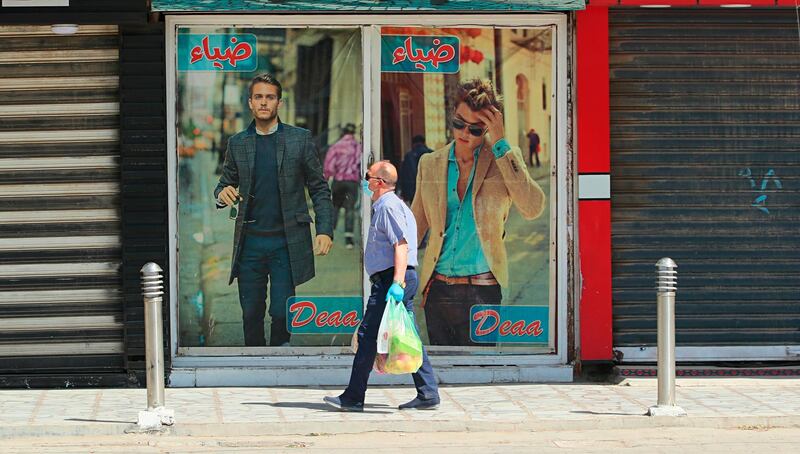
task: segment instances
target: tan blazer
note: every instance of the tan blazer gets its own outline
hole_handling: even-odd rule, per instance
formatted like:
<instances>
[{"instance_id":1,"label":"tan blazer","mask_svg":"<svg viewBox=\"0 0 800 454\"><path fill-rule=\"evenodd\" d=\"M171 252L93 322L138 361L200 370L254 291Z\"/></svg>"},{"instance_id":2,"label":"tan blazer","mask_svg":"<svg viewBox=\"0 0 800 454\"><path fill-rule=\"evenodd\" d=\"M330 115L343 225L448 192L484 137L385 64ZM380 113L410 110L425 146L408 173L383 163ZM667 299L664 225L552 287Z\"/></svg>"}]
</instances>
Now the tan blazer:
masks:
<instances>
[{"instance_id":1,"label":"tan blazer","mask_svg":"<svg viewBox=\"0 0 800 454\"><path fill-rule=\"evenodd\" d=\"M545 206L545 194L539 186L530 176L519 148L514 146L501 159L495 159L490 146L486 143L479 154L472 189L472 200L478 234L490 269L501 286L507 287L509 281L507 255L503 239L504 228L512 203L525 219L531 220L541 215ZM448 159L451 143L440 149L422 156L418 169L416 193L411 208L416 219L419 239L430 229L428 244L420 271L420 288L424 288L432 275L442 248L447 212L447 181Z\"/></svg>"}]
</instances>

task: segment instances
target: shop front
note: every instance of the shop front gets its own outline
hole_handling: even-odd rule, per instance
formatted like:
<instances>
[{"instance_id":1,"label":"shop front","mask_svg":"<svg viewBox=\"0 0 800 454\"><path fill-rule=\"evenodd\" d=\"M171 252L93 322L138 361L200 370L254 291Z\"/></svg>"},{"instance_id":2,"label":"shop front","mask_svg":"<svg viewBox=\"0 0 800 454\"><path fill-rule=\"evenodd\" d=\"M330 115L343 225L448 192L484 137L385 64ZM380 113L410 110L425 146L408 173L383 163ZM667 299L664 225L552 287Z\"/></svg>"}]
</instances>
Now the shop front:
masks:
<instances>
[{"instance_id":1,"label":"shop front","mask_svg":"<svg viewBox=\"0 0 800 454\"><path fill-rule=\"evenodd\" d=\"M165 13L167 73L170 315L171 386L345 384L352 361L351 338L362 316L370 282L364 270L364 243L369 234L370 204L360 186L369 164L386 159L400 171L396 193L410 205L418 223L420 288L414 303L421 337L442 382L565 381L573 379L570 362L571 242L567 235L568 218L572 216L568 100L568 15L562 11L582 7L583 2L560 2L559 13L549 2L487 3L480 13L463 14L462 2L446 2L420 15L387 15L365 9L356 14L315 14L297 9L286 15L274 10L202 11L210 14L192 15L177 2L155 1L152 9ZM502 157L478 152L465 189L449 194L455 135L461 130L488 141L483 123L465 120L460 89L477 86L500 94L506 152L516 156L513 180L490 161ZM255 144L262 139L250 121L262 106L254 76L272 74L279 121L274 169ZM272 258L273 269L260 268L248 255L256 242L279 242L288 251L286 272ZM226 185L238 188L242 201L232 207L218 208L214 198ZM474 292L459 292L458 276L488 276ZM264 213L279 205L280 226L271 231L255 213ZM334 238L330 253L310 256L320 235ZM271 196L262 172L272 172L281 198ZM251 284L252 275L268 273L271 281ZM405 377L380 375L378 382L404 381ZM294 138L295 126L310 131L302 140ZM499 230L496 242L486 236L491 227ZM473 227L472 237L457 230L465 225ZM332 207L322 199L332 193Z\"/></svg>"},{"instance_id":2,"label":"shop front","mask_svg":"<svg viewBox=\"0 0 800 454\"><path fill-rule=\"evenodd\" d=\"M678 264L678 287L675 313L677 362L681 363L778 365L797 361L800 350L797 311L800 256L796 253L798 208L797 178L800 162L796 151L800 70L796 58L798 39L797 6L795 1L756 0L734 5L714 0L672 1L596 0L577 15L578 125L582 276L585 282L580 319L595 321L581 326L581 356L584 361L614 361L632 367L657 361L656 333L655 264L661 257L670 257Z\"/></svg>"},{"instance_id":3,"label":"shop front","mask_svg":"<svg viewBox=\"0 0 800 454\"><path fill-rule=\"evenodd\" d=\"M62 387L138 385L137 374L144 370L141 298L136 264L128 251L135 248L142 237L142 218L130 223L132 211L137 211L133 186L123 184L132 167L141 170L129 147L131 130L139 127L134 109L143 105L149 96L141 96L142 86L128 83L134 77L141 81L143 64L130 65L132 46L141 51L140 35L149 28L146 1L136 0L109 2L91 0L78 2L0 2L0 197L0 387ZM157 121L157 110L148 108L148 121ZM163 81L145 88L152 94ZM147 250L149 260L164 260Z\"/></svg>"}]
</instances>

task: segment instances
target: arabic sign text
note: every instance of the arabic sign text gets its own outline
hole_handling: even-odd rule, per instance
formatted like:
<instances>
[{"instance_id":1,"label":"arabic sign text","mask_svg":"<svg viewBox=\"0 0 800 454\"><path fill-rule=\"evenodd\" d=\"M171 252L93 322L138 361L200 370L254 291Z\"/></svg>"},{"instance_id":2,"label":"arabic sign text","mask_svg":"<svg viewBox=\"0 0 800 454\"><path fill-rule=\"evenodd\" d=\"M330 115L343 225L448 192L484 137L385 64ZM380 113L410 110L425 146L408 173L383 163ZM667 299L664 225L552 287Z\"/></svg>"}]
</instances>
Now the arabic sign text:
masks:
<instances>
[{"instance_id":1,"label":"arabic sign text","mask_svg":"<svg viewBox=\"0 0 800 454\"><path fill-rule=\"evenodd\" d=\"M257 37L252 34L178 34L178 71L254 71L257 67Z\"/></svg>"},{"instance_id":2,"label":"arabic sign text","mask_svg":"<svg viewBox=\"0 0 800 454\"><path fill-rule=\"evenodd\" d=\"M459 69L459 61L460 42L458 37L454 36L383 35L382 39L381 54L381 68L383 72L450 73L457 73Z\"/></svg>"}]
</instances>

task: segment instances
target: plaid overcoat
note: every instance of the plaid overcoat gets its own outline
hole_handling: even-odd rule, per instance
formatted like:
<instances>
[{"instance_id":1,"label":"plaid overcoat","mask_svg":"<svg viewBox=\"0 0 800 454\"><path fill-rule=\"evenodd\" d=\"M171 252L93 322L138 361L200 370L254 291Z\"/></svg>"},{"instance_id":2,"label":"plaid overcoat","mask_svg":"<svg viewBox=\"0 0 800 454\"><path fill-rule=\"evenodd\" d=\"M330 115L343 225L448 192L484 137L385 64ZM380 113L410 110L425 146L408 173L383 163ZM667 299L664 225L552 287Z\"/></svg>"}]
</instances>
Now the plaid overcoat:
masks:
<instances>
[{"instance_id":1,"label":"plaid overcoat","mask_svg":"<svg viewBox=\"0 0 800 454\"><path fill-rule=\"evenodd\" d=\"M333 210L329 186L323 177L322 167L309 130L282 123L277 132L277 159L280 197L284 227L289 253L293 284L297 286L313 278L315 274L313 247L310 224L315 221L317 234L325 234L333 238ZM240 202L235 225L231 269L229 284L238 276L239 268L238 260L241 250L244 217L247 212L253 177L256 149L256 136L255 125L253 121L248 128L229 139L222 173L214 193L215 200L224 187L233 185L244 199ZM305 195L306 187L313 204L315 219L311 217ZM225 206L216 204L220 208Z\"/></svg>"}]
</instances>

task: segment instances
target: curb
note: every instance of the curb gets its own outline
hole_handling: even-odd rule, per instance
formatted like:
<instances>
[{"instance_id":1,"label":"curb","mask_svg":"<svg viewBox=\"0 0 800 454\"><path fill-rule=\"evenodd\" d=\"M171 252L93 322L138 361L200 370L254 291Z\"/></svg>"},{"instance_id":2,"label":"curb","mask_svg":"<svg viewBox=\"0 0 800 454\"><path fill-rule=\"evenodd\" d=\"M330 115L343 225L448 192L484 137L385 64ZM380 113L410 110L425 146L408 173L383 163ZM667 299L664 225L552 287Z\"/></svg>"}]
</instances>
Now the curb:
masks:
<instances>
[{"instance_id":1,"label":"curb","mask_svg":"<svg viewBox=\"0 0 800 454\"><path fill-rule=\"evenodd\" d=\"M568 420L530 418L522 420L473 421L434 420L416 421L305 421L291 422L206 424L200 423L177 424L159 431L148 432L155 435L170 436L224 437L276 435L320 435L353 434L371 432L397 432L420 433L451 432L515 432L532 431L536 432L656 428L663 427L675 427L733 429L800 428L800 416L682 417L669 417L626 416L622 417L604 417ZM104 436L125 435L127 431L137 428L134 423L102 423L79 425L75 424L26 426L18 425L0 427L0 438L88 436Z\"/></svg>"}]
</instances>

